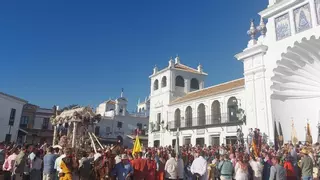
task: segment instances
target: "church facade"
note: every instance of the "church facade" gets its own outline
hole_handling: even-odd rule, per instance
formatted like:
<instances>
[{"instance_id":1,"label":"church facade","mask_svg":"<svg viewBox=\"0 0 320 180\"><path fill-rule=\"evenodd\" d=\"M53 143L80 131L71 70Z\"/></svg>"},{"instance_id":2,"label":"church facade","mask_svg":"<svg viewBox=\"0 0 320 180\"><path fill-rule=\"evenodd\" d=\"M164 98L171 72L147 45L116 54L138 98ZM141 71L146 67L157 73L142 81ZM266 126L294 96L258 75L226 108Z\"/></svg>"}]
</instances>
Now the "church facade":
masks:
<instances>
[{"instance_id":1,"label":"church facade","mask_svg":"<svg viewBox=\"0 0 320 180\"><path fill-rule=\"evenodd\" d=\"M241 129L247 136L249 128L259 128L261 132L267 134L270 142L274 141L274 130L281 125L284 138L286 142L291 140L293 123L296 130L296 135L299 141L305 141L307 123L310 124L312 136L318 137L318 130L320 123L320 109L318 105L320 101L320 18L320 0L269 0L269 6L260 12L261 20L256 24L252 21L248 32L249 36L247 46L243 51L235 55L236 59L243 63L244 71L244 77L239 79L209 87L204 88L204 82L207 75L200 65L195 69L182 64L179 57L170 60L168 67L161 70L154 68L153 74L150 76L151 84L149 127L149 146L163 146L175 144L176 135L179 134L179 144L194 144L209 145L235 142L237 129Z\"/></svg>"}]
</instances>

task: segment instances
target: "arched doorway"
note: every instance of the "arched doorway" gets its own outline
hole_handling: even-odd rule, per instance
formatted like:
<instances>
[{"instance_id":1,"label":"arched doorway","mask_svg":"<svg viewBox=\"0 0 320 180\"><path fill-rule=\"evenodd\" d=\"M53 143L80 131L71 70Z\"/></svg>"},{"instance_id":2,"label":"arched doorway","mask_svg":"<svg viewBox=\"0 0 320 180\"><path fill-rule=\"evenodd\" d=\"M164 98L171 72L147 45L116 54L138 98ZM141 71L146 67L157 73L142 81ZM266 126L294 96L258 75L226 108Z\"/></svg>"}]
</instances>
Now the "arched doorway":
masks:
<instances>
[{"instance_id":1,"label":"arched doorway","mask_svg":"<svg viewBox=\"0 0 320 180\"><path fill-rule=\"evenodd\" d=\"M181 123L181 112L179 108L175 110L174 119L174 124L175 124L174 128L176 128L180 127Z\"/></svg>"},{"instance_id":2,"label":"arched doorway","mask_svg":"<svg viewBox=\"0 0 320 180\"><path fill-rule=\"evenodd\" d=\"M211 112L212 124L217 124L221 123L221 115L220 102L217 100L216 100L212 103L211 108Z\"/></svg>"},{"instance_id":3,"label":"arched doorway","mask_svg":"<svg viewBox=\"0 0 320 180\"><path fill-rule=\"evenodd\" d=\"M237 120L238 102L237 99L234 97L230 97L227 104L228 106L228 119L231 123L232 122Z\"/></svg>"},{"instance_id":4,"label":"arched doorway","mask_svg":"<svg viewBox=\"0 0 320 180\"><path fill-rule=\"evenodd\" d=\"M206 124L206 117L205 106L202 102L198 107L198 126L202 126Z\"/></svg>"},{"instance_id":5,"label":"arched doorway","mask_svg":"<svg viewBox=\"0 0 320 180\"><path fill-rule=\"evenodd\" d=\"M185 113L186 127L192 127L192 109L189 105L186 109Z\"/></svg>"}]
</instances>

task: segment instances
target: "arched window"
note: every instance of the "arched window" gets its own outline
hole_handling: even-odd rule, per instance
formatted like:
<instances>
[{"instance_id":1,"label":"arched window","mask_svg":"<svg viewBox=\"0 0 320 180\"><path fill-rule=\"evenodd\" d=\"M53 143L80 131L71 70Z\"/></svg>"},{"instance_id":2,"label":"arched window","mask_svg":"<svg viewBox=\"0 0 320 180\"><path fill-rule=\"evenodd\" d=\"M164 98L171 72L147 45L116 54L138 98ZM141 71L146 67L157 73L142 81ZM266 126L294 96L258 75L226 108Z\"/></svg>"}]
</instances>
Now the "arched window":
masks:
<instances>
[{"instance_id":1,"label":"arched window","mask_svg":"<svg viewBox=\"0 0 320 180\"><path fill-rule=\"evenodd\" d=\"M192 127L192 109L189 105L186 109L185 113L186 127Z\"/></svg>"},{"instance_id":2,"label":"arched window","mask_svg":"<svg viewBox=\"0 0 320 180\"><path fill-rule=\"evenodd\" d=\"M154 82L153 89L156 90L158 89L159 85L159 84L158 80L155 80Z\"/></svg>"},{"instance_id":3,"label":"arched window","mask_svg":"<svg viewBox=\"0 0 320 180\"><path fill-rule=\"evenodd\" d=\"M198 107L198 125L201 126L205 125L206 119L205 105L201 103Z\"/></svg>"},{"instance_id":4,"label":"arched window","mask_svg":"<svg viewBox=\"0 0 320 180\"><path fill-rule=\"evenodd\" d=\"M163 78L162 76L161 87L166 87L167 83L167 79L165 75Z\"/></svg>"},{"instance_id":5,"label":"arched window","mask_svg":"<svg viewBox=\"0 0 320 180\"><path fill-rule=\"evenodd\" d=\"M175 85L179 87L184 87L185 86L184 83L184 78L181 76L177 76L176 78Z\"/></svg>"},{"instance_id":6,"label":"arched window","mask_svg":"<svg viewBox=\"0 0 320 180\"><path fill-rule=\"evenodd\" d=\"M145 108L143 107L141 112L144 112L145 110Z\"/></svg>"},{"instance_id":7,"label":"arched window","mask_svg":"<svg viewBox=\"0 0 320 180\"><path fill-rule=\"evenodd\" d=\"M200 89L199 88L199 82L196 78L192 78L191 81L191 89L196 90Z\"/></svg>"},{"instance_id":8,"label":"arched window","mask_svg":"<svg viewBox=\"0 0 320 180\"><path fill-rule=\"evenodd\" d=\"M238 120L237 116L238 106L238 102L236 98L234 97L230 97L227 104L228 106L228 120L230 121L234 121Z\"/></svg>"},{"instance_id":9,"label":"arched window","mask_svg":"<svg viewBox=\"0 0 320 180\"><path fill-rule=\"evenodd\" d=\"M212 103L211 107L211 111L212 121L213 124L217 124L221 123L221 115L220 102L217 100L216 100Z\"/></svg>"},{"instance_id":10,"label":"arched window","mask_svg":"<svg viewBox=\"0 0 320 180\"><path fill-rule=\"evenodd\" d=\"M175 123L173 124L175 124L175 128L180 127L181 121L181 113L180 109L176 109L175 111L174 120Z\"/></svg>"},{"instance_id":11,"label":"arched window","mask_svg":"<svg viewBox=\"0 0 320 180\"><path fill-rule=\"evenodd\" d=\"M141 108L139 108L138 112L140 113L141 112Z\"/></svg>"}]
</instances>

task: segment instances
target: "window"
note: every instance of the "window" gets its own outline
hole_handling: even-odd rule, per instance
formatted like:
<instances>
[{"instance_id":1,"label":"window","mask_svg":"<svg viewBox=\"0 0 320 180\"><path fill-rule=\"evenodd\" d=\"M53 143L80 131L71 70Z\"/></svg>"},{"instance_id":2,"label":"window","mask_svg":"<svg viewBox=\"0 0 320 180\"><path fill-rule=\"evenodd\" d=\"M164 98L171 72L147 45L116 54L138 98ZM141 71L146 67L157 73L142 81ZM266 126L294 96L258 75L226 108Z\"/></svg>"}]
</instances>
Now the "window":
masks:
<instances>
[{"instance_id":1,"label":"window","mask_svg":"<svg viewBox=\"0 0 320 180\"><path fill-rule=\"evenodd\" d=\"M106 133L110 133L111 131L110 127L106 127Z\"/></svg>"},{"instance_id":2,"label":"window","mask_svg":"<svg viewBox=\"0 0 320 180\"><path fill-rule=\"evenodd\" d=\"M220 137L218 136L211 136L211 145L215 146L219 146L220 144Z\"/></svg>"},{"instance_id":3,"label":"window","mask_svg":"<svg viewBox=\"0 0 320 180\"><path fill-rule=\"evenodd\" d=\"M95 132L94 132L96 136L99 136L100 134L100 127L98 126L95 127Z\"/></svg>"},{"instance_id":4,"label":"window","mask_svg":"<svg viewBox=\"0 0 320 180\"><path fill-rule=\"evenodd\" d=\"M206 118L205 105L201 103L198 107L198 125L200 126L205 125L206 121Z\"/></svg>"},{"instance_id":5,"label":"window","mask_svg":"<svg viewBox=\"0 0 320 180\"><path fill-rule=\"evenodd\" d=\"M213 124L217 124L221 123L221 115L220 102L217 100L216 100L212 103L211 107L211 111L212 121Z\"/></svg>"},{"instance_id":6,"label":"window","mask_svg":"<svg viewBox=\"0 0 320 180\"><path fill-rule=\"evenodd\" d=\"M161 113L159 113L158 112L157 117L156 130L160 130L161 118Z\"/></svg>"},{"instance_id":7,"label":"window","mask_svg":"<svg viewBox=\"0 0 320 180\"><path fill-rule=\"evenodd\" d=\"M10 113L9 124L11 126L15 125L14 124L15 117L16 113L16 109L12 108Z\"/></svg>"},{"instance_id":8,"label":"window","mask_svg":"<svg viewBox=\"0 0 320 180\"><path fill-rule=\"evenodd\" d=\"M153 90L158 90L159 84L158 80L155 80L153 86Z\"/></svg>"},{"instance_id":9,"label":"window","mask_svg":"<svg viewBox=\"0 0 320 180\"><path fill-rule=\"evenodd\" d=\"M191 137L184 137L184 145L190 145L191 143Z\"/></svg>"},{"instance_id":10,"label":"window","mask_svg":"<svg viewBox=\"0 0 320 180\"><path fill-rule=\"evenodd\" d=\"M191 81L191 89L196 90L200 89L199 88L199 82L196 78L192 78Z\"/></svg>"},{"instance_id":11,"label":"window","mask_svg":"<svg viewBox=\"0 0 320 180\"><path fill-rule=\"evenodd\" d=\"M185 113L186 127L191 127L192 125L192 109L189 105L186 109Z\"/></svg>"},{"instance_id":12,"label":"window","mask_svg":"<svg viewBox=\"0 0 320 180\"><path fill-rule=\"evenodd\" d=\"M137 123L137 128L140 130L142 130L142 123Z\"/></svg>"},{"instance_id":13,"label":"window","mask_svg":"<svg viewBox=\"0 0 320 180\"><path fill-rule=\"evenodd\" d=\"M51 119L47 118L43 118L43 122L42 127L44 129L48 129L49 125L49 120Z\"/></svg>"},{"instance_id":14,"label":"window","mask_svg":"<svg viewBox=\"0 0 320 180\"><path fill-rule=\"evenodd\" d=\"M29 116L22 116L21 119L20 123L20 127L27 127L29 120Z\"/></svg>"},{"instance_id":15,"label":"window","mask_svg":"<svg viewBox=\"0 0 320 180\"><path fill-rule=\"evenodd\" d=\"M161 87L166 87L167 83L167 79L165 75L162 79L161 83Z\"/></svg>"},{"instance_id":16,"label":"window","mask_svg":"<svg viewBox=\"0 0 320 180\"><path fill-rule=\"evenodd\" d=\"M181 76L177 76L176 79L175 85L179 87L184 87L184 78Z\"/></svg>"},{"instance_id":17,"label":"window","mask_svg":"<svg viewBox=\"0 0 320 180\"><path fill-rule=\"evenodd\" d=\"M228 120L231 121L236 121L238 119L237 116L238 106L238 102L236 98L234 97L230 97L227 104L228 106Z\"/></svg>"},{"instance_id":18,"label":"window","mask_svg":"<svg viewBox=\"0 0 320 180\"><path fill-rule=\"evenodd\" d=\"M181 113L180 109L176 109L174 119L175 124L175 128L176 128L180 127L181 123Z\"/></svg>"}]
</instances>

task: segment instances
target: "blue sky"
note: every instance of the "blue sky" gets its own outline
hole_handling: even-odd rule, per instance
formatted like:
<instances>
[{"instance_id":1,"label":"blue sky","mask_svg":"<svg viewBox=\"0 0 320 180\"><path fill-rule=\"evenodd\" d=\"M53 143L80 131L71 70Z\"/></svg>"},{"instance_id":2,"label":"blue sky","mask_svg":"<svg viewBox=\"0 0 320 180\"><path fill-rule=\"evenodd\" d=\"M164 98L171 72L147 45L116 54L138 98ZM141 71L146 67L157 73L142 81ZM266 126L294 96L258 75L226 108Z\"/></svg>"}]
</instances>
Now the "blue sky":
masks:
<instances>
[{"instance_id":1,"label":"blue sky","mask_svg":"<svg viewBox=\"0 0 320 180\"><path fill-rule=\"evenodd\" d=\"M244 49L249 38L246 34L251 18L255 18L258 25L258 13L267 6L267 0L198 0L104 0L98 1L66 0L42 1L1 1L0 13L0 91L23 98L34 104L49 108L56 104L62 107L71 104L90 105L95 107L104 100L118 97L122 87L129 102L129 108L134 109L139 97L143 99L150 93L150 82L148 78L155 64L160 68L167 66L169 57L179 54L182 63L196 68L199 63L203 64L204 71L209 74L205 83L205 87L241 77L243 73L242 63L235 60L234 55Z\"/></svg>"}]
</instances>

